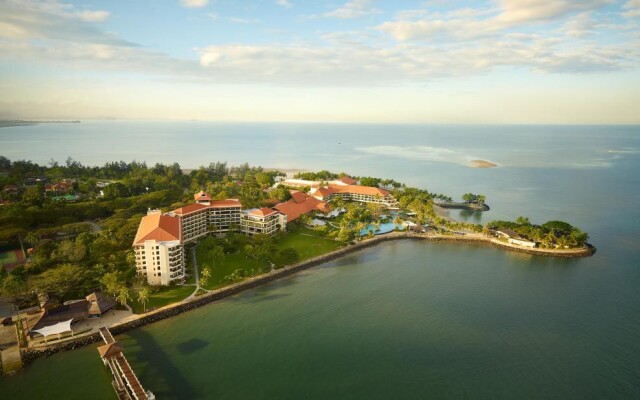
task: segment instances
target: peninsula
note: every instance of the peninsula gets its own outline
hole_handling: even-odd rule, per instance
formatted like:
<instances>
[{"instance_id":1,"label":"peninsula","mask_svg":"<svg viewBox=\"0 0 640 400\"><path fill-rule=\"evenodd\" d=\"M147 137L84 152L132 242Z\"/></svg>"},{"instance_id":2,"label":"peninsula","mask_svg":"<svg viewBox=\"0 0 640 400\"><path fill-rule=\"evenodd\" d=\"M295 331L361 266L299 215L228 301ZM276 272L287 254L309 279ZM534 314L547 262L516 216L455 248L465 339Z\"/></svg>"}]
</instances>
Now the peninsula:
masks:
<instances>
[{"instance_id":1,"label":"peninsula","mask_svg":"<svg viewBox=\"0 0 640 400\"><path fill-rule=\"evenodd\" d=\"M455 221L438 214L435 207L459 204L470 209L487 210L485 195L464 193L461 203L454 203L451 197L408 186L394 180L325 171L288 174L246 164L230 167L220 162L202 166L185 174L179 165L112 162L100 167L85 166L69 158L64 164L53 162L48 166L0 157L0 243L3 247L0 290L17 308L28 311L15 318L22 348L36 351L26 359L46 348L85 339L94 340L107 315L115 333L180 312L382 241L404 239L486 244L503 249L544 256L577 257L592 255L595 249L587 243L588 235L565 221L550 221L538 226L523 216L513 221L493 221L483 225Z\"/></svg>"}]
</instances>

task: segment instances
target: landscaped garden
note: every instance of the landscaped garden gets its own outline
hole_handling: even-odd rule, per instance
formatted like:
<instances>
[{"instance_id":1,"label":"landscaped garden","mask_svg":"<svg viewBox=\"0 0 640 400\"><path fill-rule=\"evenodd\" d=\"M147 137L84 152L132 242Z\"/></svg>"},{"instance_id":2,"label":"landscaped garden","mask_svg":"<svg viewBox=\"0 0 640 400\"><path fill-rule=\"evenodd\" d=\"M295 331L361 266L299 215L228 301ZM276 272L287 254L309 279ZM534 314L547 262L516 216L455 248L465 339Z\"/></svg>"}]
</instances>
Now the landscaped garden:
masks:
<instances>
[{"instance_id":1,"label":"landscaped garden","mask_svg":"<svg viewBox=\"0 0 640 400\"><path fill-rule=\"evenodd\" d=\"M207 237L199 242L197 248L198 266L201 286L209 290L225 286L251 276L255 276L275 269L327 253L341 247L341 243L327 237L324 233L295 224L290 224L286 233L279 234L272 238L258 235L253 238L238 234L231 234L224 238Z\"/></svg>"}]
</instances>

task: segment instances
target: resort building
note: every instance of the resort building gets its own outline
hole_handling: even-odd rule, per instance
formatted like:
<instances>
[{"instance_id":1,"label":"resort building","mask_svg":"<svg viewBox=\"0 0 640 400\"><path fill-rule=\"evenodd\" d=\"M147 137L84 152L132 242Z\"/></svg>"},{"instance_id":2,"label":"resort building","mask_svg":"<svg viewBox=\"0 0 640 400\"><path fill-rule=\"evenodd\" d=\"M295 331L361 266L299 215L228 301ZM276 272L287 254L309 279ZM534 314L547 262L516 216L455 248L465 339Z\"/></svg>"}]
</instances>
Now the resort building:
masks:
<instances>
[{"instance_id":1,"label":"resort building","mask_svg":"<svg viewBox=\"0 0 640 400\"><path fill-rule=\"evenodd\" d=\"M210 233L218 235L225 234L234 227L239 227L242 208L241 204L238 199L212 200L210 196L201 191L194 196L196 203L171 211L168 215L177 216L181 221L183 240L186 243L194 241Z\"/></svg>"},{"instance_id":2,"label":"resort building","mask_svg":"<svg viewBox=\"0 0 640 400\"><path fill-rule=\"evenodd\" d=\"M375 187L342 184L344 185L329 185L313 191L312 196L321 201L328 201L335 198L340 198L344 200L355 201L359 202L380 204L391 209L398 209L398 203L389 191Z\"/></svg>"},{"instance_id":3,"label":"resort building","mask_svg":"<svg viewBox=\"0 0 640 400\"><path fill-rule=\"evenodd\" d=\"M284 231L286 228L287 220L287 216L275 210L267 208L254 208L256 209L245 210L242 212L241 221L241 232L251 236L258 234L262 234L270 236L274 235L279 231Z\"/></svg>"},{"instance_id":4,"label":"resort building","mask_svg":"<svg viewBox=\"0 0 640 400\"><path fill-rule=\"evenodd\" d=\"M345 176L334 180L326 181L316 181L297 179L286 179L281 181L276 184L281 185L288 187L297 188L303 188L308 187L313 189L328 185L344 186L345 185L357 185L358 181L350 177Z\"/></svg>"},{"instance_id":5,"label":"resort building","mask_svg":"<svg viewBox=\"0 0 640 400\"><path fill-rule=\"evenodd\" d=\"M141 221L133 245L136 257L136 268L138 273L146 277L149 284L154 285L165 285L184 280L185 276L186 257L184 245L195 241L209 234L223 235L236 227L240 229L241 224L242 206L238 199L212 200L210 196L204 192L199 192L194 197L195 203L174 210L163 214L158 210L149 210L147 215ZM255 227L256 232L269 234L273 234L272 217L268 214L260 227ZM286 216L278 217L276 224L279 230L286 226ZM282 215L274 211L269 210L278 215Z\"/></svg>"},{"instance_id":6,"label":"resort building","mask_svg":"<svg viewBox=\"0 0 640 400\"><path fill-rule=\"evenodd\" d=\"M330 212L330 209L328 203L320 200L303 192L297 191L291 191L292 198L286 202L277 204L274 208L281 213L286 215L287 223L294 221L301 215L316 211L326 214Z\"/></svg>"},{"instance_id":7,"label":"resort building","mask_svg":"<svg viewBox=\"0 0 640 400\"><path fill-rule=\"evenodd\" d=\"M511 229L505 228L507 229L503 229L495 231L496 235L499 237L507 239L507 243L530 248L535 248L537 245L537 243L521 237L519 234Z\"/></svg>"},{"instance_id":8,"label":"resort building","mask_svg":"<svg viewBox=\"0 0 640 400\"><path fill-rule=\"evenodd\" d=\"M133 243L135 254L137 273L146 277L149 284L154 285L167 285L173 282L183 280L185 276L185 256L183 246L181 222L179 217L166 214L162 214L160 210L149 210L147 215L143 217Z\"/></svg>"}]
</instances>

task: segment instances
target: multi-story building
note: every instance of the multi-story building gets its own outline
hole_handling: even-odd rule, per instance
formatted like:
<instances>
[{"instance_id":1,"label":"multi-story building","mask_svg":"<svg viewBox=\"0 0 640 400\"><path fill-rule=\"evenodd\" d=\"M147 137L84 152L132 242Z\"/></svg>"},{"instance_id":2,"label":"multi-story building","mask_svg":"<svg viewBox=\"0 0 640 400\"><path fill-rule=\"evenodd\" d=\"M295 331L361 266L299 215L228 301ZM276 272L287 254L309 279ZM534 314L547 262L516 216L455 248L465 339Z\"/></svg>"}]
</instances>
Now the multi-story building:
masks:
<instances>
[{"instance_id":1,"label":"multi-story building","mask_svg":"<svg viewBox=\"0 0 640 400\"><path fill-rule=\"evenodd\" d=\"M203 191L195 195L196 203L185 206L164 214L157 210L150 210L141 222L133 244L136 255L136 265L138 273L147 277L147 281L153 285L165 285L184 279L186 260L184 244L191 243L208 234L225 234L235 226L240 227L242 208L241 203L237 199L213 200Z\"/></svg>"},{"instance_id":2,"label":"multi-story building","mask_svg":"<svg viewBox=\"0 0 640 400\"><path fill-rule=\"evenodd\" d=\"M343 200L347 200L368 203L375 203L380 204L388 208L393 209L398 208L398 201L393 197L389 191L375 187L352 185L348 185L329 185L318 189L313 192L312 196L321 201L328 201L334 198L342 198Z\"/></svg>"},{"instance_id":3,"label":"multi-story building","mask_svg":"<svg viewBox=\"0 0 640 400\"><path fill-rule=\"evenodd\" d=\"M174 216L164 215L158 210L149 210L147 215L143 217L133 243L135 254L137 272L146 277L150 285L167 285L175 281L182 281L185 276L185 257L182 242L180 219Z\"/></svg>"},{"instance_id":4,"label":"multi-story building","mask_svg":"<svg viewBox=\"0 0 640 400\"><path fill-rule=\"evenodd\" d=\"M242 207L241 203L236 199L216 200L212 200L210 196L203 191L201 191L194 196L196 203L203 205L207 207L207 222L210 231L216 234L224 234L235 228L240 229L240 223Z\"/></svg>"},{"instance_id":5,"label":"multi-story building","mask_svg":"<svg viewBox=\"0 0 640 400\"><path fill-rule=\"evenodd\" d=\"M243 210L241 218L241 231L246 234L252 236L258 234L262 234L271 236L280 231L284 231L287 224L286 215L272 209L266 208L254 208L256 209Z\"/></svg>"}]
</instances>

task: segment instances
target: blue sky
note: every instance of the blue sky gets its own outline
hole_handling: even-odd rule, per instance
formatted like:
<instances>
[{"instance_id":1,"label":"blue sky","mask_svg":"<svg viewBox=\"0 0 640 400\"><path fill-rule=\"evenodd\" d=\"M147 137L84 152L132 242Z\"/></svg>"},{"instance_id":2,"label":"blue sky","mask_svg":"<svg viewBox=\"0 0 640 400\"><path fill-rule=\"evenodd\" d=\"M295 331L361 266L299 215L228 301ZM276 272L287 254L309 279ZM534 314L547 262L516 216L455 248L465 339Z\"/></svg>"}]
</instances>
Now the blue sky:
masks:
<instances>
[{"instance_id":1,"label":"blue sky","mask_svg":"<svg viewBox=\"0 0 640 400\"><path fill-rule=\"evenodd\" d=\"M249 1L201 0L125 1L0 0L0 118L112 118L225 120L482 123L640 123L640 0L584 0L402 1L344 0L329 1L275 0Z\"/></svg>"}]
</instances>

